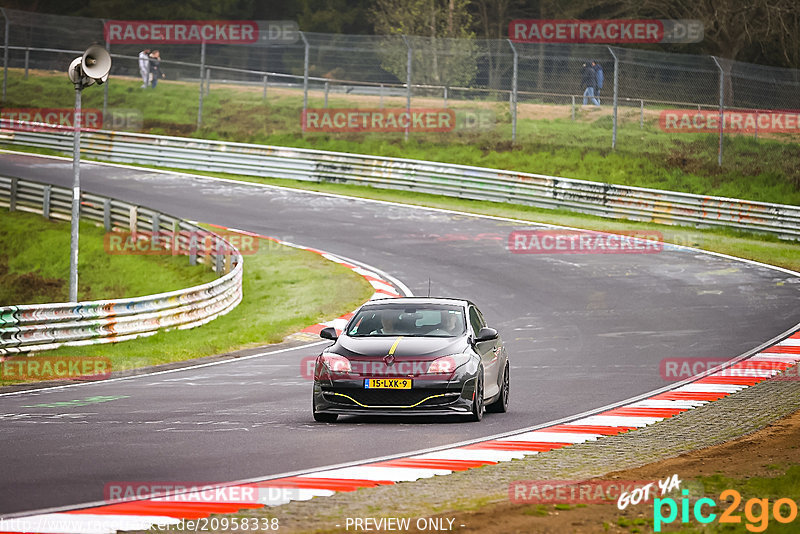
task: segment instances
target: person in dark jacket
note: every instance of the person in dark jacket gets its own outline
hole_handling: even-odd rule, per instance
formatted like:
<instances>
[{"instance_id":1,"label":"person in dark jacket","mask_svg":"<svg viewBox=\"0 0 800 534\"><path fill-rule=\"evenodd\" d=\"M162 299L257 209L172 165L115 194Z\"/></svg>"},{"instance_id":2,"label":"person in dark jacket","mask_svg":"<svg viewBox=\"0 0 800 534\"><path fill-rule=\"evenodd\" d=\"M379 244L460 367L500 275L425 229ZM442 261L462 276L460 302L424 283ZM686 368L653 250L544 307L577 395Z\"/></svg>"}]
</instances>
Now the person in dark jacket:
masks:
<instances>
[{"instance_id":1,"label":"person in dark jacket","mask_svg":"<svg viewBox=\"0 0 800 534\"><path fill-rule=\"evenodd\" d=\"M157 85L158 79L164 77L164 73L162 71L160 67L161 60L160 56L160 52L158 50L154 50L150 55L150 64L151 86L154 89Z\"/></svg>"},{"instance_id":2,"label":"person in dark jacket","mask_svg":"<svg viewBox=\"0 0 800 534\"><path fill-rule=\"evenodd\" d=\"M589 98L595 106L601 105L595 96L595 88L597 81L596 72L592 66L583 62L581 76L581 86L583 89L583 105L586 106Z\"/></svg>"},{"instance_id":3,"label":"person in dark jacket","mask_svg":"<svg viewBox=\"0 0 800 534\"><path fill-rule=\"evenodd\" d=\"M596 78L596 83L594 91L595 95L599 100L600 91L603 87L604 83L604 72L602 67L596 60L592 60L591 65L595 72Z\"/></svg>"}]
</instances>

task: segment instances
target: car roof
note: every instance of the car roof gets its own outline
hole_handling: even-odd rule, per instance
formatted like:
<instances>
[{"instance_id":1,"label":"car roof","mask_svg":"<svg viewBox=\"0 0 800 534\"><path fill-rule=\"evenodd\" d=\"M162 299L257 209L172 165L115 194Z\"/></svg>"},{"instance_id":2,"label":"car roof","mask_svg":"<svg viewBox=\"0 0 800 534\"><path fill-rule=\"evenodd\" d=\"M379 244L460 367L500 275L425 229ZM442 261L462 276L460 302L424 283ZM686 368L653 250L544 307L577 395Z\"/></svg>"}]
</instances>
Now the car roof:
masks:
<instances>
[{"instance_id":1,"label":"car roof","mask_svg":"<svg viewBox=\"0 0 800 534\"><path fill-rule=\"evenodd\" d=\"M464 306L475 305L470 301L465 299L442 297L401 297L399 298L389 298L375 299L367 302L361 307L369 307L375 305L381 305L397 303L401 305L405 303L411 303L419 305L431 304L436 305L453 305Z\"/></svg>"}]
</instances>

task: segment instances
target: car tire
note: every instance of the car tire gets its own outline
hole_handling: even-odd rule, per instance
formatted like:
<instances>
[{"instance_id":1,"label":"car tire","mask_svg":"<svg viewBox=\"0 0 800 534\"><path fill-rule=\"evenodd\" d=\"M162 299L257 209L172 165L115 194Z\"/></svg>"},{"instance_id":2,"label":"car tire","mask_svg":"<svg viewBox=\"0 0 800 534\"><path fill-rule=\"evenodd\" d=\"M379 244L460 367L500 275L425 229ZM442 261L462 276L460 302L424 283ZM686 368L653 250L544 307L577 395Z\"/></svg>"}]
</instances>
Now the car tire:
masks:
<instances>
[{"instance_id":1,"label":"car tire","mask_svg":"<svg viewBox=\"0 0 800 534\"><path fill-rule=\"evenodd\" d=\"M338 414L326 413L317 412L316 409L315 399L312 403L312 408L314 420L317 422L330 423L334 423L338 418Z\"/></svg>"},{"instance_id":2,"label":"car tire","mask_svg":"<svg viewBox=\"0 0 800 534\"><path fill-rule=\"evenodd\" d=\"M493 413L506 413L508 408L510 385L510 372L508 363L506 363L503 374L502 382L498 399L494 402L486 406L486 411Z\"/></svg>"},{"instance_id":3,"label":"car tire","mask_svg":"<svg viewBox=\"0 0 800 534\"><path fill-rule=\"evenodd\" d=\"M483 384L483 371L482 367L479 367L476 379L476 383L472 410L470 420L474 422L481 422L485 408L483 401L483 395L484 391Z\"/></svg>"}]
</instances>

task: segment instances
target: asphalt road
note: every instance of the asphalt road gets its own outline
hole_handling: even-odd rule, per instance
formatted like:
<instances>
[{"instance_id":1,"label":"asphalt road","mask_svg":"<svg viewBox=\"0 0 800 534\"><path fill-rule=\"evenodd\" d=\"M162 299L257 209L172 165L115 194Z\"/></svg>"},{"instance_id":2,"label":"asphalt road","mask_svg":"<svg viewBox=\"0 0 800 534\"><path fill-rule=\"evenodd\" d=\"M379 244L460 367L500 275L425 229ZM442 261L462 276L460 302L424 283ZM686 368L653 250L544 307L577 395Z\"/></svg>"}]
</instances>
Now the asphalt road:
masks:
<instances>
[{"instance_id":1,"label":"asphalt road","mask_svg":"<svg viewBox=\"0 0 800 534\"><path fill-rule=\"evenodd\" d=\"M488 414L482 423L463 423L445 419L381 420L342 417L336 425L317 424L311 417L311 383L300 374L301 359L318 353L319 345L201 368L55 390L0 397L0 449L5 459L0 480L0 514L102 500L104 484L115 481L224 481L271 475L428 448L535 425L599 407L668 385L658 371L664 358L708 357L733 358L800 322L800 280L777 270L688 251L665 251L655 254L511 254L506 247L508 232L531 225L360 200L85 163L82 167L82 189L138 203L178 216L257 232L366 262L398 278L418 294L427 294L429 277L434 295L466 297L478 303L488 322L503 334L512 362L511 403L508 414ZM0 173L61 185L71 185L70 162L2 153Z\"/></svg>"}]
</instances>

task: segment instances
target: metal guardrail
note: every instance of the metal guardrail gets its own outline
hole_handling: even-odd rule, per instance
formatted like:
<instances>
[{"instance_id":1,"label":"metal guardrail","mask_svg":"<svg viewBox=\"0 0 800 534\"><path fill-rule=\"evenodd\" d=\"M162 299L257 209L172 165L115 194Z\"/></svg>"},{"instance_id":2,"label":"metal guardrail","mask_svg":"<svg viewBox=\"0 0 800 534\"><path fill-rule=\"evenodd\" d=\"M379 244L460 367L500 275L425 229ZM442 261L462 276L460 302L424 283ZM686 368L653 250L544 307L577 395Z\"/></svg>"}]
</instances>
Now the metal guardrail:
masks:
<instances>
[{"instance_id":1,"label":"metal guardrail","mask_svg":"<svg viewBox=\"0 0 800 534\"><path fill-rule=\"evenodd\" d=\"M727 227L747 231L770 233L785 239L800 239L800 207L610 184L536 174L415 160L331 152L315 150L108 131L88 131L83 133L82 156L123 163L140 164L195 170L309 181L347 183L444 195L453 197L530 205L544 208L565 209L604 217L699 227ZM72 132L43 127L37 132L28 124L2 119L0 123L0 144L21 145L72 153Z\"/></svg>"},{"instance_id":2,"label":"metal guardrail","mask_svg":"<svg viewBox=\"0 0 800 534\"><path fill-rule=\"evenodd\" d=\"M170 292L133 298L72 303L41 304L0 307L0 355L53 349L64 345L73 346L116 342L154 334L163 329L187 329L201 325L229 312L242 300L242 282L243 262L239 252L219 236L186 221L139 206L97 195L81 193L81 216L104 226L107 232L123 230L147 236L167 232L174 237L175 250L187 251L190 263L204 263L215 269L221 277L206 284ZM72 190L20 179L0 176L0 205L9 209L41 214L47 218L70 219ZM195 243L199 233L211 236L225 245L206 250Z\"/></svg>"}]
</instances>

